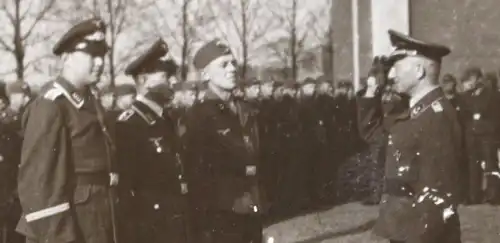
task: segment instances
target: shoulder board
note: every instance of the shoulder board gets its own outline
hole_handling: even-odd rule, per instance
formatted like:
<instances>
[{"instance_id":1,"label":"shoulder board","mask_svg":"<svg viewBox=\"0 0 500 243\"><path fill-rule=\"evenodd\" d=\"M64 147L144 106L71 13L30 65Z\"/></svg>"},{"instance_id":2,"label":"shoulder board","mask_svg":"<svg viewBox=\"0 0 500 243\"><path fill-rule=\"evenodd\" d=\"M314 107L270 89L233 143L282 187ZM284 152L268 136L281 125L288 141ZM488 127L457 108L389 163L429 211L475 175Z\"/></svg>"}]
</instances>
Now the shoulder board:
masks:
<instances>
[{"instance_id":1,"label":"shoulder board","mask_svg":"<svg viewBox=\"0 0 500 243\"><path fill-rule=\"evenodd\" d=\"M154 125L156 122L157 121L153 118L149 116L142 111L140 109L133 105L131 109L135 110L134 111L134 113L136 113L143 118L145 122L149 125Z\"/></svg>"},{"instance_id":2,"label":"shoulder board","mask_svg":"<svg viewBox=\"0 0 500 243\"><path fill-rule=\"evenodd\" d=\"M53 85L54 86L50 89L56 89L60 91L58 92L61 92L63 96L65 96L70 103L76 108L79 109L83 106L84 102L83 98L78 95L79 94L74 93L70 94L66 89L56 82L54 82Z\"/></svg>"},{"instance_id":3,"label":"shoulder board","mask_svg":"<svg viewBox=\"0 0 500 243\"><path fill-rule=\"evenodd\" d=\"M117 121L122 122L128 121L132 115L136 112L132 109L128 109L124 111L118 116Z\"/></svg>"},{"instance_id":4,"label":"shoulder board","mask_svg":"<svg viewBox=\"0 0 500 243\"><path fill-rule=\"evenodd\" d=\"M59 97L62 95L63 95L63 91L58 88L54 87L51 87L43 96L43 98L48 99L46 100L54 101Z\"/></svg>"},{"instance_id":5,"label":"shoulder board","mask_svg":"<svg viewBox=\"0 0 500 243\"><path fill-rule=\"evenodd\" d=\"M443 111L443 107L439 100L434 101L431 105L431 107L435 113L438 113Z\"/></svg>"}]
</instances>

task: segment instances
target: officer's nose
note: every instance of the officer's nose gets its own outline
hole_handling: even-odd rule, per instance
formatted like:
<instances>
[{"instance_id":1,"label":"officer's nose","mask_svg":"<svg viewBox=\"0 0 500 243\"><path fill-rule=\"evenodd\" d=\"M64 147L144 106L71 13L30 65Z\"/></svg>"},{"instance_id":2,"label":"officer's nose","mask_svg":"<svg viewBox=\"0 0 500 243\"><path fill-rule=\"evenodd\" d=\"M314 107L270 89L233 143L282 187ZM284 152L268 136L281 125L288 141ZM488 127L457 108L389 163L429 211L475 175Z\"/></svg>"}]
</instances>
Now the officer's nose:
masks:
<instances>
[{"instance_id":1,"label":"officer's nose","mask_svg":"<svg viewBox=\"0 0 500 243\"><path fill-rule=\"evenodd\" d=\"M232 61L228 63L227 68L226 66L227 71L232 72L236 71L236 63L233 61Z\"/></svg>"}]
</instances>

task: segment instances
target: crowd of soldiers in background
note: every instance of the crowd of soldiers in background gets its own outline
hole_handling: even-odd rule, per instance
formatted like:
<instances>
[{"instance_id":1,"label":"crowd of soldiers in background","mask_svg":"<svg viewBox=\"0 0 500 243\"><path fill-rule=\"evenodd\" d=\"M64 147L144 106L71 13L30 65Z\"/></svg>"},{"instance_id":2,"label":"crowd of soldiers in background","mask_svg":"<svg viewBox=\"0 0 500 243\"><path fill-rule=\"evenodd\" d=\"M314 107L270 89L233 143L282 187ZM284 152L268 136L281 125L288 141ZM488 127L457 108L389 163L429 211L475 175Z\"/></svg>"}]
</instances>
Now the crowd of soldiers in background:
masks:
<instances>
[{"instance_id":1,"label":"crowd of soldiers in background","mask_svg":"<svg viewBox=\"0 0 500 243\"><path fill-rule=\"evenodd\" d=\"M334 83L309 78L300 83L263 82L258 80L245 82L233 93L236 97L247 100L259 107L259 118L264 125L260 132L263 144L263 180L267 188L267 197L271 204L270 214L274 216L290 215L300 211L341 204L352 201L362 201L368 204L377 204L382 194L385 142L369 146L359 138L356 126L356 111L355 96L351 82L340 82ZM494 75L484 75L479 68L467 69L458 81L450 74L443 75L442 82L443 89L458 111L464 132L464 147L468 155L462 162L464 197L464 204L499 203L499 185L488 184L487 176L500 176L484 174L486 167L499 163L497 155L500 127L500 115L495 107L500 101L500 95L497 88L497 81ZM16 172L21 141L19 117L32 95L28 85L19 82L0 87L0 107L1 113L0 144L0 216L4 241L7 230L12 232L19 217L20 210L15 191ZM178 83L170 105L172 114L182 123L182 114L191 106L197 102L203 102L205 83L199 82L191 84ZM111 116L116 116L122 111L130 107L136 94L135 86L124 84L101 92L101 101ZM389 103L394 96L388 95L385 101Z\"/></svg>"}]
</instances>

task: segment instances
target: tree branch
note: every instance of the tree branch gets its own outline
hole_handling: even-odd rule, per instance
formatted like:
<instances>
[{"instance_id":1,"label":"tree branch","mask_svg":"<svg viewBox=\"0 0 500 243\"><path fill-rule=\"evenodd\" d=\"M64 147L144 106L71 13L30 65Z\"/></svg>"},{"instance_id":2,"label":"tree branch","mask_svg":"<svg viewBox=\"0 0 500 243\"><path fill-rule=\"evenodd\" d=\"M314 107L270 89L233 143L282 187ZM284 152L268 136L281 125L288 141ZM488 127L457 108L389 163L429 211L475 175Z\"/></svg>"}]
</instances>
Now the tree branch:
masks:
<instances>
[{"instance_id":1,"label":"tree branch","mask_svg":"<svg viewBox=\"0 0 500 243\"><path fill-rule=\"evenodd\" d=\"M1 37L0 40L0 47L6 51L13 53L14 53L14 51L13 47L9 46Z\"/></svg>"},{"instance_id":2,"label":"tree branch","mask_svg":"<svg viewBox=\"0 0 500 243\"><path fill-rule=\"evenodd\" d=\"M9 12L7 7L6 4L0 9L4 12L8 19L11 25L13 26L16 22L15 18L11 12ZM15 0L17 1L19 0Z\"/></svg>"},{"instance_id":3,"label":"tree branch","mask_svg":"<svg viewBox=\"0 0 500 243\"><path fill-rule=\"evenodd\" d=\"M49 1L44 7L36 16L33 23L28 30L21 38L23 41L30 36L32 32L38 24L44 17L53 6L55 0L47 0Z\"/></svg>"}]
</instances>

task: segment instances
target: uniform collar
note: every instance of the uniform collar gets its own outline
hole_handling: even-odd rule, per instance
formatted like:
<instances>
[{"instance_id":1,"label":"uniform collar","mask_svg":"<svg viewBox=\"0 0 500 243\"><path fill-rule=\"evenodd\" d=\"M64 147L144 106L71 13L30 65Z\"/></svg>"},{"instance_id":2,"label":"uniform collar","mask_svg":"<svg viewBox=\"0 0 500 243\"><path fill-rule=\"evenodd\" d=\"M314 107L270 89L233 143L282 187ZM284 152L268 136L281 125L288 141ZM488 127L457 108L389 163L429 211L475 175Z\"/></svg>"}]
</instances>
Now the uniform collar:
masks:
<instances>
[{"instance_id":1,"label":"uniform collar","mask_svg":"<svg viewBox=\"0 0 500 243\"><path fill-rule=\"evenodd\" d=\"M443 98L445 98L444 92L443 92L441 88L436 88L429 92L418 101L415 105L410 108L411 112L411 118L416 117L422 113L433 104L433 108L439 109L443 110L440 104L436 105L439 107L434 107L436 101L438 101Z\"/></svg>"},{"instance_id":2,"label":"uniform collar","mask_svg":"<svg viewBox=\"0 0 500 243\"><path fill-rule=\"evenodd\" d=\"M429 94L439 88L437 87L434 88L420 93L410 98L409 104L411 109L412 108L415 107L421 100Z\"/></svg>"},{"instance_id":3,"label":"uniform collar","mask_svg":"<svg viewBox=\"0 0 500 243\"><path fill-rule=\"evenodd\" d=\"M149 108L159 117L163 117L164 108L154 101L147 98L143 95L138 95L136 99L138 101L144 104Z\"/></svg>"},{"instance_id":4,"label":"uniform collar","mask_svg":"<svg viewBox=\"0 0 500 243\"><path fill-rule=\"evenodd\" d=\"M208 86L207 90L206 95L208 99L218 99L224 102L229 102L232 98L233 94L232 96L231 92L227 93L224 93L225 91L216 90L218 89L209 83Z\"/></svg>"},{"instance_id":5,"label":"uniform collar","mask_svg":"<svg viewBox=\"0 0 500 243\"><path fill-rule=\"evenodd\" d=\"M61 77L60 77L53 83L54 87L60 90L63 94L70 102L72 105L79 109L82 108L85 102L84 96L84 92L82 91L78 91L70 82L65 79Z\"/></svg>"}]
</instances>

